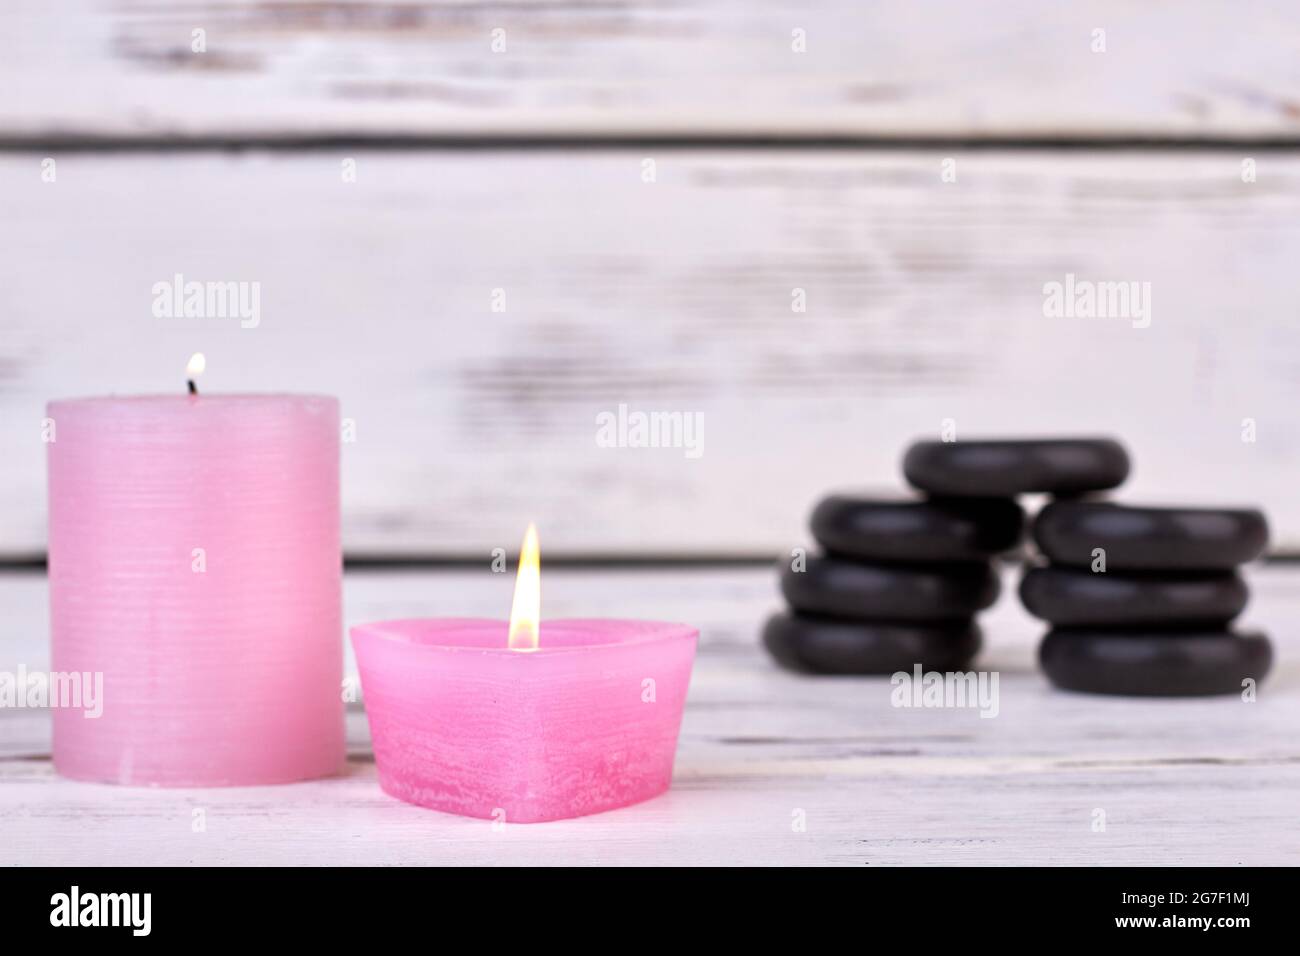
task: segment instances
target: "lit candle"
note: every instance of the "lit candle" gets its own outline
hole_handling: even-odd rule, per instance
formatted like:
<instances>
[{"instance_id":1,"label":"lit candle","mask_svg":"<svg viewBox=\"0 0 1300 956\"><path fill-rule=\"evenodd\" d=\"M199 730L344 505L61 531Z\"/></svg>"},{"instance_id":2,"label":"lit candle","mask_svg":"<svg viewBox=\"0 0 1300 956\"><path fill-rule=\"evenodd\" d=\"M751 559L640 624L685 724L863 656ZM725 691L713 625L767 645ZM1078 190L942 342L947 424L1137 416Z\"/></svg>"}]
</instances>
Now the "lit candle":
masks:
<instances>
[{"instance_id":1,"label":"lit candle","mask_svg":"<svg viewBox=\"0 0 1300 956\"><path fill-rule=\"evenodd\" d=\"M451 619L398 620L352 628L380 784L387 793L408 802L466 816L521 823L570 818L626 806L659 795L669 787L680 722L696 648L697 630L686 625L624 620L585 619L540 621L540 576L536 533L531 527L521 551L511 620Z\"/></svg>"},{"instance_id":2,"label":"lit candle","mask_svg":"<svg viewBox=\"0 0 1300 956\"><path fill-rule=\"evenodd\" d=\"M343 760L341 573L339 513L339 413L336 399L317 395L198 395L195 380L202 370L202 355L188 366L189 394L75 399L49 403L49 561L53 670L61 674L102 674L102 715L90 718L82 710L54 707L53 753L56 770L72 778L127 784L194 786L267 784L318 777L340 771Z\"/></svg>"}]
</instances>

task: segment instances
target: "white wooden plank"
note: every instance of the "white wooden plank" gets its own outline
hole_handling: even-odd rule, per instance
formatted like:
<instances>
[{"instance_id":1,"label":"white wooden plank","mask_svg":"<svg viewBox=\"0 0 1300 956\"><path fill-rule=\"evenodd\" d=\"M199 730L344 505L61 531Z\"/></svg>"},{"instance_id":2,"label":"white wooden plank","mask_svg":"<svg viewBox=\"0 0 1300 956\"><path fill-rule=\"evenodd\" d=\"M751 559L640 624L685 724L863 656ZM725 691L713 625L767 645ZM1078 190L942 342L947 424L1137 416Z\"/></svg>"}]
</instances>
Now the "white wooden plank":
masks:
<instances>
[{"instance_id":1,"label":"white wooden plank","mask_svg":"<svg viewBox=\"0 0 1300 956\"><path fill-rule=\"evenodd\" d=\"M1293 136L1300 130L1300 83L1294 10L1285 2L1252 3L1246 11L1228 0L1133 5L1115 0L1088 0L1062 5L1020 0L975 5L959 0L895 0L865 4L850 0L747 2L740 0L623 0L619 2L348 2L213 0L176 6L137 0L10 0L0 8L0 130L11 140L64 134L133 137L336 135L642 135ZM194 53L193 30L205 30L205 52ZM794 30L804 30L806 52L794 52ZM493 52L494 30L504 30L505 50ZM1094 52L1096 29L1105 31L1105 52Z\"/></svg>"},{"instance_id":2,"label":"white wooden plank","mask_svg":"<svg viewBox=\"0 0 1300 956\"><path fill-rule=\"evenodd\" d=\"M1138 768L1047 780L1034 773L940 779L926 788L885 774L804 782L774 781L757 790L713 786L702 792L680 785L658 800L595 817L493 831L488 823L426 811L388 798L377 788L372 765L353 765L344 779L263 791L243 790L105 792L105 787L55 780L48 763L0 763L2 863L50 865L827 865L1296 865L1297 855L1289 811L1300 788L1300 772L1293 768L1216 767ZM1108 810L1107 832L1091 832L1092 811ZM792 833L792 813L804 809L808 831ZM194 809L205 811L206 832L191 832Z\"/></svg>"},{"instance_id":3,"label":"white wooden plank","mask_svg":"<svg viewBox=\"0 0 1300 956\"><path fill-rule=\"evenodd\" d=\"M988 720L969 710L910 710L890 707L887 678L819 679L780 672L757 645L758 623L776 603L774 575L761 571L545 572L546 614L654 616L697 623L703 634L683 726L673 790L663 799L584 820L492 830L490 825L405 806L379 792L360 721L353 726L353 757L343 778L285 787L220 790L129 789L76 783L56 778L43 754L36 721L0 710L0 845L0 863L392 864L1008 864L1300 864L1293 809L1300 794L1300 750L1293 730L1300 719L1300 570L1276 565L1250 570L1254 600L1243 623L1271 631L1281 663L1250 706L1235 699L1171 700L1113 699L1053 692L1032 665L1039 629L1008 592L985 618L987 645L976 666L1000 674L1000 714ZM347 620L414 614L501 614L509 599L510 581L486 571L353 574L346 578ZM0 576L0 598L15 626L0 639L0 670L24 656L39 660L41 577ZM194 808L205 809L207 831L191 832ZM1107 830L1093 832L1094 809L1106 810ZM791 830L795 810L806 812L807 832Z\"/></svg>"},{"instance_id":4,"label":"white wooden plank","mask_svg":"<svg viewBox=\"0 0 1300 956\"><path fill-rule=\"evenodd\" d=\"M941 153L671 151L655 154L657 182L642 182L643 154L360 153L357 183L341 182L341 154L309 154L58 155L56 183L41 182L38 154L0 158L0 553L40 552L44 541L43 409L47 399L78 394L177 390L190 352L208 353L207 390L319 390L340 395L358 439L344 448L345 544L349 551L486 555L494 547L514 548L528 519L541 527L544 553L778 552L802 541L807 510L828 487L899 485L898 462L906 443L954 418L959 436L1113 432L1129 443L1136 464L1127 499L1262 503L1271 514L1278 548L1300 549L1300 439L1290 411L1300 399L1300 338L1293 318L1300 234L1300 159L1261 155L1258 182L1242 183L1239 157L1219 154L957 154L957 182L940 181ZM156 319L152 287L180 273L190 279L261 283L261 324L242 329L238 318ZM1043 286L1072 274L1089 281L1151 282L1152 323L1043 316ZM596 417L623 404L633 411L701 414L702 458L679 449L599 448ZM807 312L792 312L792 289L806 290ZM1256 420L1257 442L1242 442L1244 418ZM493 290L504 289L506 312L492 312Z\"/></svg>"}]
</instances>

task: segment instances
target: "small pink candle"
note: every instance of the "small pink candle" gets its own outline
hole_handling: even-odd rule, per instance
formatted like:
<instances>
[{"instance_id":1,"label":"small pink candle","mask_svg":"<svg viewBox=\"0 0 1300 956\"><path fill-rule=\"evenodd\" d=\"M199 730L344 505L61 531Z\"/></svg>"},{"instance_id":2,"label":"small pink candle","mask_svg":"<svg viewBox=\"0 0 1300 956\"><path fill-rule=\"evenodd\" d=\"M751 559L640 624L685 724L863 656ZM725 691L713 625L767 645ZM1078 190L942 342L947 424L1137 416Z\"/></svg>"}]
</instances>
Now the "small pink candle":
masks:
<instances>
[{"instance_id":1,"label":"small pink candle","mask_svg":"<svg viewBox=\"0 0 1300 956\"><path fill-rule=\"evenodd\" d=\"M250 785L300 780L338 772L343 760L341 577L339 513L339 413L336 399L318 396L175 395L52 401L53 440L49 445L49 557L53 671L103 674L102 716L93 718L76 709L54 708L53 762L61 774L86 781L175 786Z\"/></svg>"},{"instance_id":2,"label":"small pink candle","mask_svg":"<svg viewBox=\"0 0 1300 956\"><path fill-rule=\"evenodd\" d=\"M669 788L679 728L696 647L697 631L685 625L617 620L559 620L537 623L536 601L521 597L536 566L530 567L526 543L512 622L471 619L403 620L362 625L352 629L380 783L385 792L410 803L467 816L519 823L564 819L618 808L654 797ZM521 605L531 605L531 616L520 617Z\"/></svg>"}]
</instances>

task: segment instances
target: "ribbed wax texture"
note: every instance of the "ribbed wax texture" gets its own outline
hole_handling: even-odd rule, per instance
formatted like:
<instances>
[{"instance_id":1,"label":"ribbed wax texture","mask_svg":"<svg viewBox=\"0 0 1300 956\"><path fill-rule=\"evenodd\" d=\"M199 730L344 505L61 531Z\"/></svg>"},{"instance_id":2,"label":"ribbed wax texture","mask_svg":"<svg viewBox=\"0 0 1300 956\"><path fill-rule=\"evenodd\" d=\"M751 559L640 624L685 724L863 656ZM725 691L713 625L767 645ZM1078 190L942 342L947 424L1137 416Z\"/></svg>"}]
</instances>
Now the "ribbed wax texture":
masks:
<instances>
[{"instance_id":1,"label":"ribbed wax texture","mask_svg":"<svg viewBox=\"0 0 1300 956\"><path fill-rule=\"evenodd\" d=\"M380 782L385 792L409 802L460 815L522 823L568 818L618 808L656 796L669 788L679 728L696 647L697 631L688 627L650 622L591 620L543 622L538 652L505 651L506 623L485 621L409 621L358 627L352 630ZM427 646L451 631L479 646ZM471 633L475 627L501 644L490 650ZM547 647L564 635L592 646Z\"/></svg>"},{"instance_id":2,"label":"ribbed wax texture","mask_svg":"<svg viewBox=\"0 0 1300 956\"><path fill-rule=\"evenodd\" d=\"M316 396L182 396L82 399L50 403L55 439L49 446L49 548L53 671L103 674L103 716L89 719L80 709L54 709L54 762L59 773L81 780L173 786L251 785L293 781L338 773L343 761L341 574L339 478L339 413L336 399Z\"/></svg>"}]
</instances>

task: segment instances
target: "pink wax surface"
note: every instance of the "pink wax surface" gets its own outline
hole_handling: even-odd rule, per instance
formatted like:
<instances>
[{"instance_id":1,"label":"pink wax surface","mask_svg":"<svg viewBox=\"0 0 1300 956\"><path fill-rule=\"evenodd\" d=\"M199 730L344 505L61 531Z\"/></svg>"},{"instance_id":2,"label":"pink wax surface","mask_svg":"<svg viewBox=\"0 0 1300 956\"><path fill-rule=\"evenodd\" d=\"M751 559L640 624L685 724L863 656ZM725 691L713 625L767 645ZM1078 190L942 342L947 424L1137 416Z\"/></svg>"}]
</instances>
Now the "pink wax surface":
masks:
<instances>
[{"instance_id":1,"label":"pink wax surface","mask_svg":"<svg viewBox=\"0 0 1300 956\"><path fill-rule=\"evenodd\" d=\"M51 402L47 414L54 423L54 441L49 444L49 566L53 671L103 674L103 716L88 718L80 708L53 709L53 754L56 771L71 778L112 783L175 786L249 785L288 782L337 773L343 764L341 569L339 479L339 413L337 400L319 395L185 395L81 399Z\"/></svg>"},{"instance_id":2,"label":"pink wax surface","mask_svg":"<svg viewBox=\"0 0 1300 956\"><path fill-rule=\"evenodd\" d=\"M570 818L626 806L665 792L670 784L678 734L699 632L680 624L599 619L542 621L539 648L528 652L507 649L508 622L476 619L394 620L352 628L380 783L385 792L410 803L467 816L522 823Z\"/></svg>"}]
</instances>

